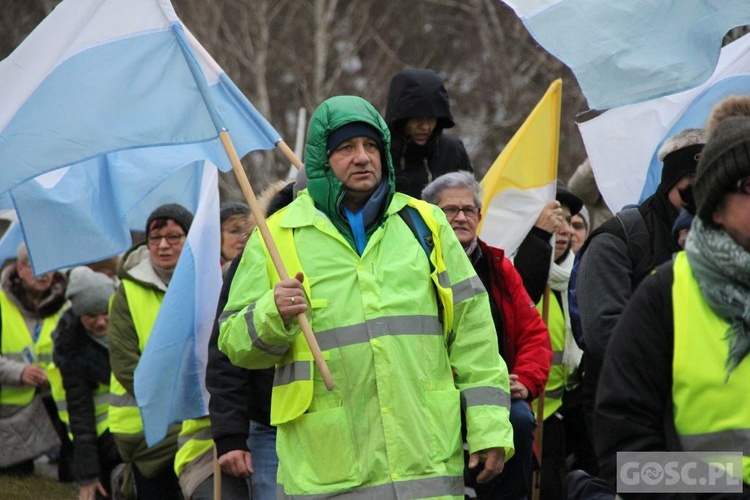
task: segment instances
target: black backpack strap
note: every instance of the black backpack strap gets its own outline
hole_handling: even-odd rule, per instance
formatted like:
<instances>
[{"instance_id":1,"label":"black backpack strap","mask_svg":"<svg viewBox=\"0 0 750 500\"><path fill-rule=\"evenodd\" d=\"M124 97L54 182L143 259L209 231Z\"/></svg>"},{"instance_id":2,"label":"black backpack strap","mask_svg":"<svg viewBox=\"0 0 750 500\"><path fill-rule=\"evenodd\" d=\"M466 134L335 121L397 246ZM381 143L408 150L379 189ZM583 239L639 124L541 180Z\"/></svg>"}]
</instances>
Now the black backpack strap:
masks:
<instances>
[{"instance_id":1,"label":"black backpack strap","mask_svg":"<svg viewBox=\"0 0 750 500\"><path fill-rule=\"evenodd\" d=\"M632 288L634 289L640 281L652 271L651 266L651 259L646 257L652 251L652 247L650 235L648 228L642 215L637 207L633 207L621 211L616 214L616 218L621 224L623 231L623 236L621 236L627 245L629 257L633 268L632 281Z\"/></svg>"},{"instance_id":2,"label":"black backpack strap","mask_svg":"<svg viewBox=\"0 0 750 500\"><path fill-rule=\"evenodd\" d=\"M432 233L427 226L418 210L406 204L398 213L412 232L419 243L425 251L430 268L431 273L436 270L430 258L434 245ZM436 288L435 292L437 300L438 313L438 317L443 323L443 305L438 292ZM433 282L435 288L436 286Z\"/></svg>"},{"instance_id":3,"label":"black backpack strap","mask_svg":"<svg viewBox=\"0 0 750 500\"><path fill-rule=\"evenodd\" d=\"M642 215L636 206L624 209L595 229L589 236L576 254L569 283L568 292L569 313L572 331L578 346L585 350L585 345L577 299L577 276L582 258L593 238L598 234L605 233L615 235L626 244L629 258L633 271L631 278L631 284L632 290L652 270L648 267L651 259L644 258L651 249L650 235Z\"/></svg>"},{"instance_id":4,"label":"black backpack strap","mask_svg":"<svg viewBox=\"0 0 750 500\"><path fill-rule=\"evenodd\" d=\"M402 208L398 213L415 236L415 237L424 250L432 269L432 264L429 258L434 246L432 234L418 211L414 208L407 205Z\"/></svg>"}]
</instances>

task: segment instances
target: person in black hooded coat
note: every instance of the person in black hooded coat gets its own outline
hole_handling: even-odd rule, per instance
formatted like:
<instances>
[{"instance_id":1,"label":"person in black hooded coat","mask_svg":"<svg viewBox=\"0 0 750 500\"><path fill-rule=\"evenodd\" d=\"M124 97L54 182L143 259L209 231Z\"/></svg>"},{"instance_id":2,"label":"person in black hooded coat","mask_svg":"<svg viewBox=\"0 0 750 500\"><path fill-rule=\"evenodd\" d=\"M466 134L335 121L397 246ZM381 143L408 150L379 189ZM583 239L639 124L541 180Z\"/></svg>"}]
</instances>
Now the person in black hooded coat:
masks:
<instances>
[{"instance_id":1,"label":"person in black hooded coat","mask_svg":"<svg viewBox=\"0 0 750 500\"><path fill-rule=\"evenodd\" d=\"M443 130L454 126L448 95L441 78L433 69L404 69L395 74L390 83L385 119L392 135L391 153L396 174L396 190L419 199L422 190L430 181L446 173L462 170L473 172L471 163L463 143L459 138L444 133Z\"/></svg>"},{"instance_id":2,"label":"person in black hooded coat","mask_svg":"<svg viewBox=\"0 0 750 500\"><path fill-rule=\"evenodd\" d=\"M99 434L97 427L101 416L97 410L109 396L108 389L101 391L103 386L109 387L111 370L107 345L108 303L115 290L115 283L107 276L83 266L71 271L67 294L72 306L63 314L53 335L54 346L53 359L60 372L65 391L70 431L73 436L73 472L80 487L79 498L102 498L105 492L110 495L110 473L121 460L112 435L107 429Z\"/></svg>"}]
</instances>

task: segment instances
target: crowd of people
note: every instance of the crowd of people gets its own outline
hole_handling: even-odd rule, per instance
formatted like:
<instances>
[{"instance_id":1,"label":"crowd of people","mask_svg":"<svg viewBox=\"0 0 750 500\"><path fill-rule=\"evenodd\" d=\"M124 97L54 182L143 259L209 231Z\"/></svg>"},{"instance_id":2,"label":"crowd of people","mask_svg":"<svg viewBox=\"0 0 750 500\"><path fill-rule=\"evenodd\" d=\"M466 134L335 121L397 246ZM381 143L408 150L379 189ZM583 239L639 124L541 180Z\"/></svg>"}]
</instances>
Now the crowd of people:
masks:
<instances>
[{"instance_id":1,"label":"crowd of people","mask_svg":"<svg viewBox=\"0 0 750 500\"><path fill-rule=\"evenodd\" d=\"M384 117L366 100L351 95L328 98L313 113L307 132L304 168L295 182L272 184L260 197L273 243L264 240L246 204L226 201L220 211L223 286L207 355L208 415L172 425L161 443L147 446L133 380L194 217L179 204L164 204L149 214L142 239L118 259L35 276L24 246L0 277L0 475L30 475L39 455L57 456L60 481L75 481L80 498L211 499L218 488L223 499L316 498L437 498L528 499L536 489L540 498L616 498L618 476L616 454L622 451L742 451L744 459L739 478L750 495L750 407L740 392L750 378L750 278L750 97L729 98L715 109L706 130L687 129L666 140L658 156L663 163L661 183L653 196L608 218L582 178L592 171L587 162L543 209L514 256L486 243L476 233L483 215L481 189L462 141L443 132L454 125L446 89L436 71L409 68L393 76ZM297 316L306 315L334 384L327 388ZM277 251L289 277L274 267Z\"/></svg>"}]
</instances>

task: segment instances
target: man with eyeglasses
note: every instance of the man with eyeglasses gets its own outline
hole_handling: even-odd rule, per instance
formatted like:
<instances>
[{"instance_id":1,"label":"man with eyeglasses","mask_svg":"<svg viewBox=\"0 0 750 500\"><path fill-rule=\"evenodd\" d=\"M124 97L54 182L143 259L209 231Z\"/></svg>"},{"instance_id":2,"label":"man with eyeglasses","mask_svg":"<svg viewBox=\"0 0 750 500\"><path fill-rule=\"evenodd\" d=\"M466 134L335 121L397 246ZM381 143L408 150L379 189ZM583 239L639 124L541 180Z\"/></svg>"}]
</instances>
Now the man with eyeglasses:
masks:
<instances>
[{"instance_id":1,"label":"man with eyeglasses","mask_svg":"<svg viewBox=\"0 0 750 500\"><path fill-rule=\"evenodd\" d=\"M181 425L171 426L166 438L154 447L148 448L145 441L143 426L134 392L134 373L147 342L164 296L180 256L194 216L179 204L166 204L155 209L148 218L146 226L146 241L136 245L124 255L119 264L117 274L121 281L113 300L109 318L109 345L112 374L110 389L111 398L109 413L110 428L122 457L132 473L125 478L123 490L127 491L134 480L139 498L177 499L179 488L173 468L174 457L177 450L177 436Z\"/></svg>"},{"instance_id":2,"label":"man with eyeglasses","mask_svg":"<svg viewBox=\"0 0 750 500\"><path fill-rule=\"evenodd\" d=\"M552 354L549 333L526 290L520 276L502 250L488 245L477 237L476 230L481 217L481 203L480 186L470 172L460 171L442 175L426 186L422 193L423 199L441 208L489 295L492 317L498 340L499 351L508 367L511 393L510 421L513 427L515 454L507 463L503 473L489 483L481 484L476 481L476 472L467 467L465 477L467 486L473 487L479 498L523 498L529 496L532 468L532 452L536 423L529 403L543 392L551 366Z\"/></svg>"}]
</instances>

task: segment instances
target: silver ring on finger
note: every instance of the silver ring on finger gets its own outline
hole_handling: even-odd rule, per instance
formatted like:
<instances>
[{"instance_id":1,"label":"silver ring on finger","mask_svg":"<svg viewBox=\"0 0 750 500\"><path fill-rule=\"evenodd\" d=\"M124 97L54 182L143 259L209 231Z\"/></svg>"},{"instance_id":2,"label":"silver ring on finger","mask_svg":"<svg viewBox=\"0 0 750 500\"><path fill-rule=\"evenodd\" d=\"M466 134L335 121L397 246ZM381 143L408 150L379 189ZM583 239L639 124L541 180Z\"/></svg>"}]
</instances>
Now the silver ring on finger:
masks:
<instances>
[{"instance_id":1,"label":"silver ring on finger","mask_svg":"<svg viewBox=\"0 0 750 500\"><path fill-rule=\"evenodd\" d=\"M290 297L290 298L292 305L294 305L296 301L294 296Z\"/></svg>"}]
</instances>

